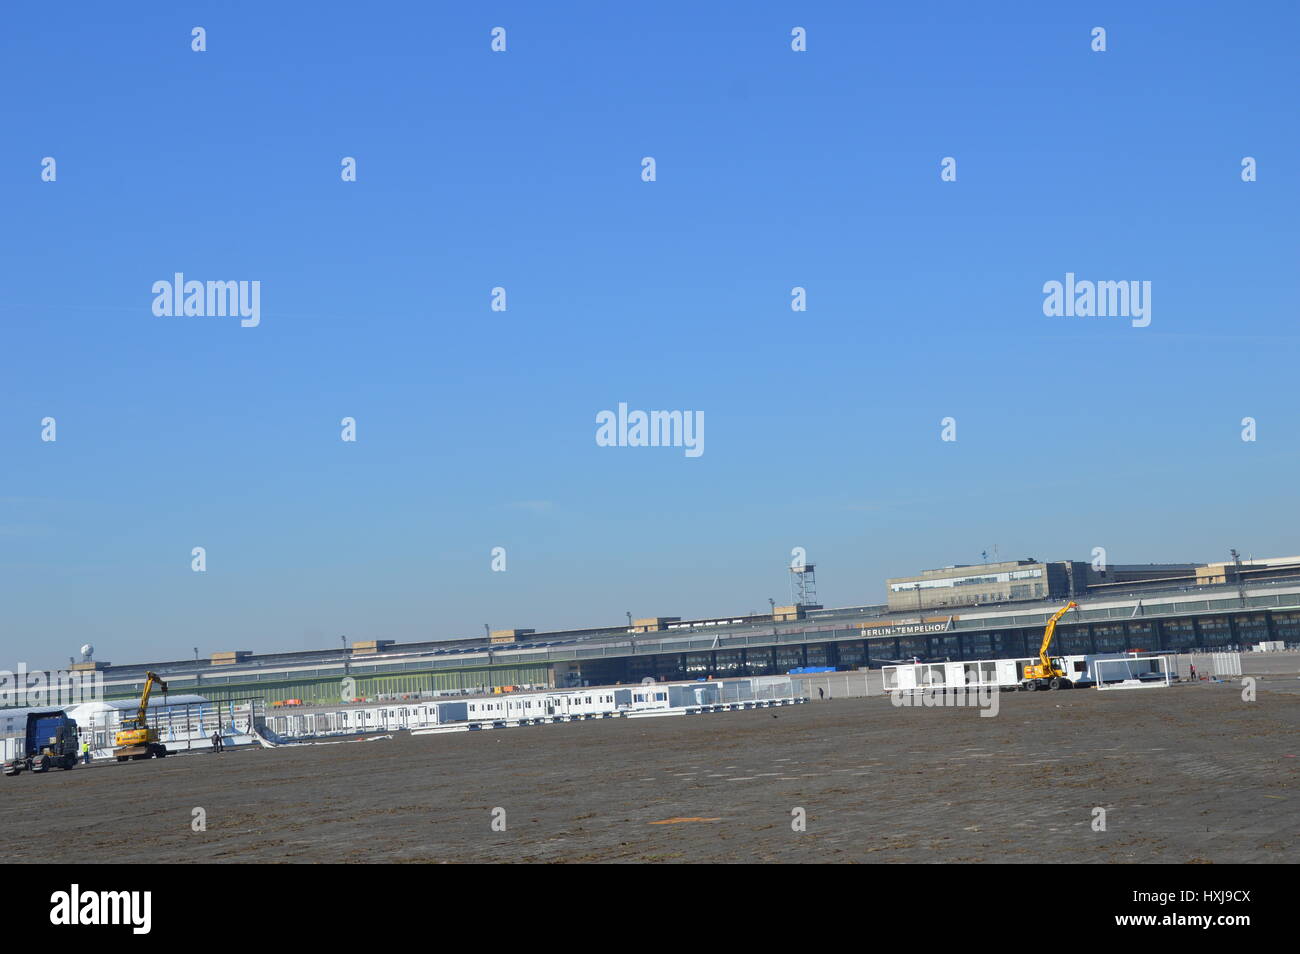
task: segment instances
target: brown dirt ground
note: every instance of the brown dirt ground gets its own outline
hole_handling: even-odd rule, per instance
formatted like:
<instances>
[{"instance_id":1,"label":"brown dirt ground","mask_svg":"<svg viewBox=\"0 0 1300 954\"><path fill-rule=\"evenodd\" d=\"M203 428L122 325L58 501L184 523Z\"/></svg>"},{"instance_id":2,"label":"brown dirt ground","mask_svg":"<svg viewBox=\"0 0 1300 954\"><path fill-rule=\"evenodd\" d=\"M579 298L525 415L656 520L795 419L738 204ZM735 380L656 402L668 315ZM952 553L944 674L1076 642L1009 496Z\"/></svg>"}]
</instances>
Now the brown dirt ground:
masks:
<instances>
[{"instance_id":1,"label":"brown dirt ground","mask_svg":"<svg viewBox=\"0 0 1300 954\"><path fill-rule=\"evenodd\" d=\"M1294 862L1300 859L1300 815L1295 791L1300 762L1300 694L1260 692L1257 702L1243 703L1237 686L1198 684L1161 690L1003 694L994 719L967 708L900 708L879 697L756 711L642 720L612 720L341 744L208 753L0 779L0 821L11 862L449 862L482 861L603 862ZM206 810L207 831L190 830L195 807ZM492 831L492 811L505 808L507 831ZM1090 828L1096 807L1106 809L1106 832ZM807 831L791 830L794 809L806 810ZM14 837L38 822L41 837Z\"/></svg>"}]
</instances>

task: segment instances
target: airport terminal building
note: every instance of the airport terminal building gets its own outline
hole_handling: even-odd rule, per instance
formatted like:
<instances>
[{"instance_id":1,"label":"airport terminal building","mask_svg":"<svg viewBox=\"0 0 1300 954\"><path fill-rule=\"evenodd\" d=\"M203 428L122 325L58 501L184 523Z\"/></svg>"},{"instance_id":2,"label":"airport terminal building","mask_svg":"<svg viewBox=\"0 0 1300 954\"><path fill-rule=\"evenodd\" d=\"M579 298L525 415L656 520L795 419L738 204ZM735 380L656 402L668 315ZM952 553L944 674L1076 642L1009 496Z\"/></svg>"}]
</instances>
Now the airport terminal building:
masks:
<instances>
[{"instance_id":1,"label":"airport terminal building","mask_svg":"<svg viewBox=\"0 0 1300 954\"><path fill-rule=\"evenodd\" d=\"M502 630L478 638L414 643L358 642L345 649L263 654L231 650L203 659L118 666L97 662L108 699L138 697L149 668L167 680L173 693L193 693L215 702L258 700L269 709L289 699L307 704L425 698L451 694L539 688L787 674L807 667L844 669L875 668L897 662L1016 658L1036 655L1046 619L1060 606L1062 593L1052 590L1054 576L1048 565L1020 562L978 568L978 577L1008 575L997 586L1046 588L1028 591L1039 597L997 604L911 611L886 604L828 608L812 605L773 606L772 613L691 620L660 616L633 621L632 625L566 631ZM1278 642L1300 648L1300 568L1251 580L1243 576L1227 583L1195 584L1170 587L1157 575L1125 584L1102 583L1071 597L1081 604L1060 623L1053 652L1067 654L1200 652ZM1012 576L1035 568L1045 570L1041 576Z\"/></svg>"},{"instance_id":2,"label":"airport terminal building","mask_svg":"<svg viewBox=\"0 0 1300 954\"><path fill-rule=\"evenodd\" d=\"M1201 582L1226 582L1221 563L1218 575L1197 580L1198 564L1156 564L1095 566L1083 561L1040 562L1028 559L977 565L957 565L925 571L921 575L887 579L888 608L895 612L939 610L1033 600L1056 600L1077 599L1102 590L1154 584L1185 585Z\"/></svg>"}]
</instances>

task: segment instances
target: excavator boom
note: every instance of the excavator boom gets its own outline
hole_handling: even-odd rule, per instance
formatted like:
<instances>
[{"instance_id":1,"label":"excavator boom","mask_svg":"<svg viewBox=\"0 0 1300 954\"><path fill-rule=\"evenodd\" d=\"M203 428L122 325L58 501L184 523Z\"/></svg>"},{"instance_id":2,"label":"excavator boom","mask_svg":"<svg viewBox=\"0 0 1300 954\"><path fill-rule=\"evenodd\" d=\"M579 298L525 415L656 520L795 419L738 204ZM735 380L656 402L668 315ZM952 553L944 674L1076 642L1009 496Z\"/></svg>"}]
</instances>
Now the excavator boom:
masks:
<instances>
[{"instance_id":1,"label":"excavator boom","mask_svg":"<svg viewBox=\"0 0 1300 954\"><path fill-rule=\"evenodd\" d=\"M146 724L148 703L153 687L157 685L165 694L167 690L167 685L158 675L151 671L146 671L147 679L143 690L137 715L137 719L141 725Z\"/></svg>"},{"instance_id":2,"label":"excavator boom","mask_svg":"<svg viewBox=\"0 0 1300 954\"><path fill-rule=\"evenodd\" d=\"M1051 661L1048 655L1049 649L1054 637L1056 627L1061 618L1072 609L1078 608L1076 602L1070 601L1067 605L1058 610L1049 620L1045 628L1044 635L1039 654L1040 664L1046 668L1051 668Z\"/></svg>"}]
</instances>

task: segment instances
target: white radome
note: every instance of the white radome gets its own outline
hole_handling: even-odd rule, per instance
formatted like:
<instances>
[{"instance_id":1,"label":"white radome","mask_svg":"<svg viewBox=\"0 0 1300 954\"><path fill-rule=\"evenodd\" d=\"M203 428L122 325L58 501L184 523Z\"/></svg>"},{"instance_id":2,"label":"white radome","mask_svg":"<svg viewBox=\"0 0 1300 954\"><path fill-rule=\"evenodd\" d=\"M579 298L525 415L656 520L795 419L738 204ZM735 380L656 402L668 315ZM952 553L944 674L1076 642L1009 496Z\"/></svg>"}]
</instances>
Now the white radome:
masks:
<instances>
[{"instance_id":1,"label":"white radome","mask_svg":"<svg viewBox=\"0 0 1300 954\"><path fill-rule=\"evenodd\" d=\"M92 644L87 643L82 646L80 650L81 654L85 657L89 657L93 655L94 647Z\"/></svg>"}]
</instances>

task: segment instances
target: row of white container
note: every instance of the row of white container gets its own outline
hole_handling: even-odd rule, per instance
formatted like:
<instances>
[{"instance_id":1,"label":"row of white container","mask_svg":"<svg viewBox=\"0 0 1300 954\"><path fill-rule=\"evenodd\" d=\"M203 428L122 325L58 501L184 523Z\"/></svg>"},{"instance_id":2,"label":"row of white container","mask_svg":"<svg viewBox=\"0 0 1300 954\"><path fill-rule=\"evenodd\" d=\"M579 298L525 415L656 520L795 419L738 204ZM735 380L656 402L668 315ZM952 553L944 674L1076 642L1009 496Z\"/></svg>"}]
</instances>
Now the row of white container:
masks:
<instances>
[{"instance_id":1,"label":"row of white container","mask_svg":"<svg viewBox=\"0 0 1300 954\"><path fill-rule=\"evenodd\" d=\"M797 690L789 677L756 677L745 679L682 683L658 683L507 694L442 702L424 701L379 706L341 707L325 710L267 714L265 724L272 738L287 739L429 728L437 726L556 721L595 718L657 710L724 707L791 698Z\"/></svg>"},{"instance_id":2,"label":"row of white container","mask_svg":"<svg viewBox=\"0 0 1300 954\"><path fill-rule=\"evenodd\" d=\"M1025 667L1040 662L1036 657L1028 658L909 664L882 667L883 687L886 692L936 688L986 687L1015 690L1021 683ZM1095 686L1100 681L1140 680L1168 671L1168 658L1160 656L1134 656L1123 654L1102 655L1071 655L1052 657L1074 686ZM1098 668L1106 670L1099 675Z\"/></svg>"}]
</instances>

